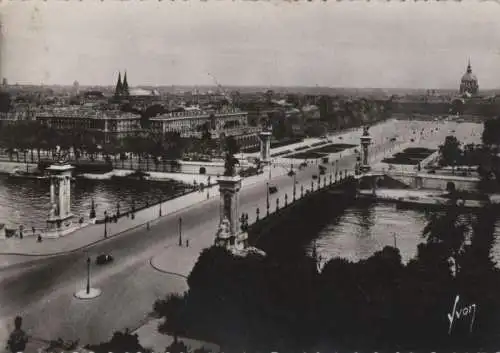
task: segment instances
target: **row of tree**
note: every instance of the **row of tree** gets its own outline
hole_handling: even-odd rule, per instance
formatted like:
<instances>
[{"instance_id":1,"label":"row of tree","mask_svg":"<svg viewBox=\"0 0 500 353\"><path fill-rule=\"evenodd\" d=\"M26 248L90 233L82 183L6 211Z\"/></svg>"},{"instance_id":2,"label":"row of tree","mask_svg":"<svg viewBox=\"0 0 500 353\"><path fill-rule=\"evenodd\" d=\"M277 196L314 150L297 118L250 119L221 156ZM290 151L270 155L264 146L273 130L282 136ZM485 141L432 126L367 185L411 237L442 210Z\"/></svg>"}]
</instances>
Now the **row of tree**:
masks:
<instances>
[{"instance_id":1,"label":"row of tree","mask_svg":"<svg viewBox=\"0 0 500 353\"><path fill-rule=\"evenodd\" d=\"M386 247L369 258L355 263L339 258L331 259L319 272L316 259L305 256L287 262L270 255L251 254L245 257L236 256L222 248L213 247L203 252L188 278L189 290L181 296L171 296L155 303L154 308L158 315L167 318L160 328L161 332L197 337L220 344L224 351L284 351L288 352L353 350L400 350L487 349L496 347L496 337L500 320L500 274L489 257L494 235L495 212L489 208L481 210L476 219L468 220L459 215L458 209L451 209L447 214L432 216L423 234L427 241L418 247L418 256L404 265L397 248ZM474 320L469 309L475 304ZM451 324L448 314L454 319ZM454 307L458 295L460 300Z\"/></svg>"},{"instance_id":2,"label":"row of tree","mask_svg":"<svg viewBox=\"0 0 500 353\"><path fill-rule=\"evenodd\" d=\"M182 138L178 132L168 132L164 134L158 134L148 131L125 137L119 140L111 139L106 142L102 133L84 129L76 129L59 130L34 121L22 121L22 122L2 126L0 130L0 147L11 155L24 156L24 161L31 160L41 161L41 152L55 152L58 146L61 150L70 152L73 159L87 158L94 160L99 154L105 157L126 159L125 153L132 153L140 159L150 159L157 160L161 158L165 160L173 160L181 158L185 153L195 153L210 155L217 151L218 147L217 141L213 140L207 125L202 130L201 138Z\"/></svg>"}]
</instances>

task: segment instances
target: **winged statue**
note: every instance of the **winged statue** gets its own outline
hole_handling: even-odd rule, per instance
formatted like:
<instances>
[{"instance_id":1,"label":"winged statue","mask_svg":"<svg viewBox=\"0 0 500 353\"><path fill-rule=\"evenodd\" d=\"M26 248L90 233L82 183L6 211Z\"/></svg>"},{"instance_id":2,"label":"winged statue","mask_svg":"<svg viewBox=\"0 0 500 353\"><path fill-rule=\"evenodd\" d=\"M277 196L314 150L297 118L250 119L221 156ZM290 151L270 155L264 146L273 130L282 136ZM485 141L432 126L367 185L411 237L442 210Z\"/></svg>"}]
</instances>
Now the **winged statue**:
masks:
<instances>
[{"instance_id":1,"label":"winged statue","mask_svg":"<svg viewBox=\"0 0 500 353\"><path fill-rule=\"evenodd\" d=\"M64 164L69 161L69 152L61 149L60 146L56 146L56 152L54 156L55 161L59 164Z\"/></svg>"}]
</instances>

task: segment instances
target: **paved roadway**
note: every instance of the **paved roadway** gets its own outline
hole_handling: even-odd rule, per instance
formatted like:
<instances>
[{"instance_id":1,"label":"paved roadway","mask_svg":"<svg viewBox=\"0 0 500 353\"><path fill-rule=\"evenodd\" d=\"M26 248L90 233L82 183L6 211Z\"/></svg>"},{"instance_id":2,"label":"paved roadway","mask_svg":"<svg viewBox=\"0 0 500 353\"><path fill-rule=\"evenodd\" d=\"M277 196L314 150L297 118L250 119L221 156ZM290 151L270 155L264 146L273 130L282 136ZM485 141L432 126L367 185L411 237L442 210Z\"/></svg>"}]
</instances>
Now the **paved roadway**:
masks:
<instances>
[{"instance_id":1,"label":"paved roadway","mask_svg":"<svg viewBox=\"0 0 500 353\"><path fill-rule=\"evenodd\" d=\"M150 266L149 259L163 250L165 246L175 246L178 238L178 213L163 218L148 231L141 229L132 230L120 236L98 244L84 252L79 252L15 265L0 272L0 342L4 338L6 327L15 315L22 314L25 327L33 336L49 339L60 337L66 339L79 339L84 343L95 343L108 339L115 329L135 328L150 311L154 300L169 293L180 292L187 288L184 278L157 272ZM197 237L213 237L219 218L219 199L211 199L183 211L183 236L189 238L191 242L196 242ZM93 286L102 289L103 293L99 298L89 301L81 301L74 298L73 293L85 286L85 261L88 255L93 257L100 253L110 253L116 258L114 263L100 267L93 264L91 268ZM259 205L262 216L265 211L266 187L262 183L248 186L241 191L240 202L242 211L249 213L251 220L255 214L255 207ZM392 122L371 129L375 142L391 148L387 140L396 135L400 141L409 141L408 122ZM315 165L297 173L298 193L302 183L306 189L310 187L312 175L318 173ZM284 190L291 190L293 182L289 176L281 176L271 180L281 192L281 206ZM355 156L344 156L338 163L339 169L353 168ZM269 203L275 208L275 194ZM435 123L421 123L427 126L435 126ZM379 147L371 148L381 152Z\"/></svg>"}]
</instances>

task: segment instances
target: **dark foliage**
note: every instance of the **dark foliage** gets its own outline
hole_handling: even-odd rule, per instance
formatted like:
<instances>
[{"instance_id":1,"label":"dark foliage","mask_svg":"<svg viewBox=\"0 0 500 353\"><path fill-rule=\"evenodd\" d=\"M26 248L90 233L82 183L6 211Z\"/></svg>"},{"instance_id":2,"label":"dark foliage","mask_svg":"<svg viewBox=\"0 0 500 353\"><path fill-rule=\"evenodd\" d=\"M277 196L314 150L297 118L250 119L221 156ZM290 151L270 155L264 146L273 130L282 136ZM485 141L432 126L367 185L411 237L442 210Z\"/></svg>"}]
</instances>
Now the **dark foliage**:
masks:
<instances>
[{"instance_id":1,"label":"dark foliage","mask_svg":"<svg viewBox=\"0 0 500 353\"><path fill-rule=\"evenodd\" d=\"M500 322L500 276L489 256L493 239L495 215L491 209L483 209L475 220L463 218L454 209L443 215L433 215L423 233L427 242L419 245L417 256L405 265L397 249L387 246L369 258L355 263L339 258L331 259L319 273L315 259L307 256L283 257L269 252L267 256L253 255L238 257L221 248L213 247L203 252L188 279L189 289L183 297L172 297L156 304L155 312L169 319L162 325L162 331L190 335L220 344L225 351L284 351L289 352L347 350L433 350L494 348L496 335ZM454 299L460 295L459 308L475 303L479 309L471 332L469 332L471 315L456 321L449 335L448 314L452 312ZM468 231L473 230L472 242L468 243Z\"/></svg>"},{"instance_id":2,"label":"dark foliage","mask_svg":"<svg viewBox=\"0 0 500 353\"><path fill-rule=\"evenodd\" d=\"M124 353L133 352L148 353L149 351L140 345L137 334L131 334L127 331L123 332L116 331L113 335L110 341L101 343L96 345L89 345L84 348L96 353L107 353L111 352L116 353Z\"/></svg>"}]
</instances>

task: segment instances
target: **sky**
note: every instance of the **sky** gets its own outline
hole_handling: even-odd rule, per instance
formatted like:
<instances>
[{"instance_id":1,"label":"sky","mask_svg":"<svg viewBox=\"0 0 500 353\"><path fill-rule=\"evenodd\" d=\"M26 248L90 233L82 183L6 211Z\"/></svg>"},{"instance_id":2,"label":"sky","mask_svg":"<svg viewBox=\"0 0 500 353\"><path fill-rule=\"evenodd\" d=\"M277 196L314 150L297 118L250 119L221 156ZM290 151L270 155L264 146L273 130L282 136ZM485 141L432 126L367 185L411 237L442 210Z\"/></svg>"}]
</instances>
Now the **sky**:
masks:
<instances>
[{"instance_id":1,"label":"sky","mask_svg":"<svg viewBox=\"0 0 500 353\"><path fill-rule=\"evenodd\" d=\"M115 85L119 70L127 70L129 85L214 85L214 77L222 86L312 86L370 88L398 88L457 89L469 57L481 89L500 88L500 2L492 0L434 1L334 1L293 2L282 0L259 1L197 0L177 1L131 0L35 1L0 1L1 30L0 75L13 84L59 84L70 85L76 80L82 85Z\"/></svg>"}]
</instances>

